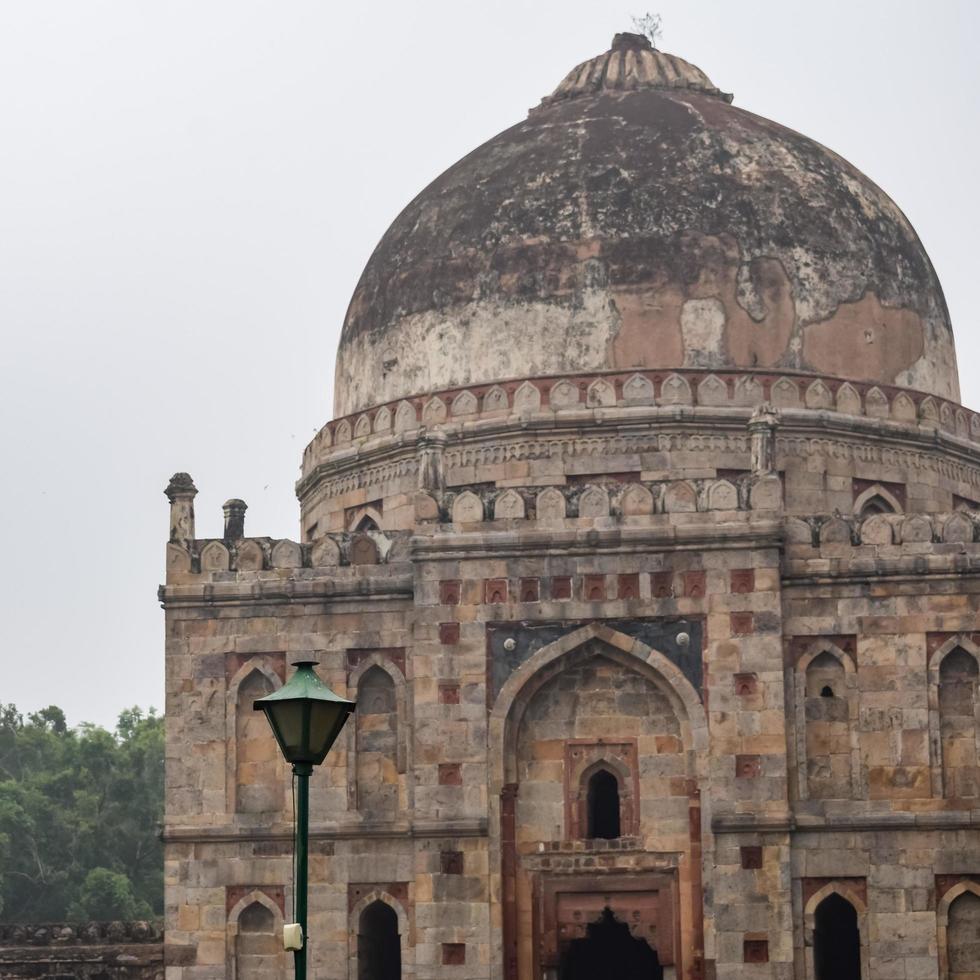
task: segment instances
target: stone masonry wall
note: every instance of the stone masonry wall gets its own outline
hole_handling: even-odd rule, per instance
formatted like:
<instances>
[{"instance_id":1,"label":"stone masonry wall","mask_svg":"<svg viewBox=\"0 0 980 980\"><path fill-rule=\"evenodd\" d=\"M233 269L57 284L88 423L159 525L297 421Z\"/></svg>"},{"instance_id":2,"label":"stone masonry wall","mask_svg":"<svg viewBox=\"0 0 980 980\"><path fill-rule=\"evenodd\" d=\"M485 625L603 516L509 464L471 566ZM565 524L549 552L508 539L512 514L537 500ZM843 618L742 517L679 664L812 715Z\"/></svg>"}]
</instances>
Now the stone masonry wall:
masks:
<instances>
[{"instance_id":1,"label":"stone masonry wall","mask_svg":"<svg viewBox=\"0 0 980 980\"><path fill-rule=\"evenodd\" d=\"M357 977L362 936L380 902L396 916L403 977L524 980L557 968L562 950L607 905L657 950L668 978L814 977L823 904L832 895L855 911L864 976L888 979L967 976L975 957L971 923L980 883L977 807L977 512L980 461L964 441L923 424L795 409L616 406L546 418L512 416L508 410L471 427L402 430L396 439L323 459L301 481L304 542L247 537L233 524L222 539L200 540L193 535L193 484L175 479L164 603L167 613L167 961L176 980L280 975L269 939L291 915L290 831L287 775L242 716L254 694L282 684L294 659L312 658L332 689L358 699L362 708L312 782L311 930L313 967L323 975ZM589 838L588 779L601 769L615 781L623 830L615 840Z\"/></svg>"}]
</instances>

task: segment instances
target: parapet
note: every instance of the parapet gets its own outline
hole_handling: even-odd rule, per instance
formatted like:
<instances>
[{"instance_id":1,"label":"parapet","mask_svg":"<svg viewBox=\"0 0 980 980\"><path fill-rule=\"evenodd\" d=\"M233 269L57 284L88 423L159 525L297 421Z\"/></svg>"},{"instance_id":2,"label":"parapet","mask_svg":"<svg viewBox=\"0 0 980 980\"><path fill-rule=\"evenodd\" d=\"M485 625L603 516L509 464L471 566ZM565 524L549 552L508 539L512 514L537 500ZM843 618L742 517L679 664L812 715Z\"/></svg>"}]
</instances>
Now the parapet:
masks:
<instances>
[{"instance_id":1,"label":"parapet","mask_svg":"<svg viewBox=\"0 0 980 980\"><path fill-rule=\"evenodd\" d=\"M144 921L120 922L89 922L79 923L0 923L0 975L7 980L41 980L68 976L85 980L111 976L120 980L161 980L164 974L163 957L163 931L159 923Z\"/></svg>"},{"instance_id":2,"label":"parapet","mask_svg":"<svg viewBox=\"0 0 980 980\"><path fill-rule=\"evenodd\" d=\"M879 513L867 516L845 516L840 514L785 518L786 575L790 578L909 576L917 577L930 574L980 574L980 511L960 510L942 514L893 514Z\"/></svg>"}]
</instances>

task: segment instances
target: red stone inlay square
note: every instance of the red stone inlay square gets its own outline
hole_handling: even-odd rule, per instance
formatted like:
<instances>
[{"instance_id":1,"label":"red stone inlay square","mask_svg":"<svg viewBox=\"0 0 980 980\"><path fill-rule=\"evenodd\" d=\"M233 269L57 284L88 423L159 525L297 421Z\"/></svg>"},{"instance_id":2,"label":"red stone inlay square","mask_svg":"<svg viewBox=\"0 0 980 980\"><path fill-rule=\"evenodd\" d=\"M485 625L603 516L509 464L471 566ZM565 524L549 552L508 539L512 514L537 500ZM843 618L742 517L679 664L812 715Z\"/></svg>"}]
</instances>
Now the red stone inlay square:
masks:
<instances>
[{"instance_id":1,"label":"red stone inlay square","mask_svg":"<svg viewBox=\"0 0 980 980\"><path fill-rule=\"evenodd\" d=\"M743 942L743 961L746 963L769 963L768 939L745 939Z\"/></svg>"},{"instance_id":2,"label":"red stone inlay square","mask_svg":"<svg viewBox=\"0 0 980 980\"><path fill-rule=\"evenodd\" d=\"M740 754L736 755L735 766L735 774L737 778L758 778L761 774L761 759L759 755L749 754Z\"/></svg>"},{"instance_id":3,"label":"red stone inlay square","mask_svg":"<svg viewBox=\"0 0 980 980\"><path fill-rule=\"evenodd\" d=\"M619 599L635 599L639 598L639 575L634 573L632 574L620 574L617 581Z\"/></svg>"},{"instance_id":4,"label":"red stone inlay square","mask_svg":"<svg viewBox=\"0 0 980 980\"><path fill-rule=\"evenodd\" d=\"M669 598L673 596L673 573L669 571L651 573L651 593L654 598Z\"/></svg>"},{"instance_id":5,"label":"red stone inlay square","mask_svg":"<svg viewBox=\"0 0 980 980\"><path fill-rule=\"evenodd\" d=\"M758 691L758 678L756 673L739 673L734 675L735 692L737 696L752 696Z\"/></svg>"},{"instance_id":6,"label":"red stone inlay square","mask_svg":"<svg viewBox=\"0 0 980 980\"><path fill-rule=\"evenodd\" d=\"M551 595L552 599L570 599L572 590L571 587L571 578L566 576L551 578Z\"/></svg>"},{"instance_id":7,"label":"red stone inlay square","mask_svg":"<svg viewBox=\"0 0 980 980\"><path fill-rule=\"evenodd\" d=\"M761 869L763 864L763 854L761 846L752 845L740 847L741 865L742 869L751 870Z\"/></svg>"},{"instance_id":8,"label":"red stone inlay square","mask_svg":"<svg viewBox=\"0 0 980 980\"><path fill-rule=\"evenodd\" d=\"M439 640L442 645L453 645L458 644L460 637L460 624L456 622L439 623Z\"/></svg>"},{"instance_id":9,"label":"red stone inlay square","mask_svg":"<svg viewBox=\"0 0 980 980\"><path fill-rule=\"evenodd\" d=\"M752 634L754 630L753 614L750 612L732 612L730 615L730 631L733 636L743 636Z\"/></svg>"},{"instance_id":10,"label":"red stone inlay square","mask_svg":"<svg viewBox=\"0 0 980 980\"><path fill-rule=\"evenodd\" d=\"M463 852L456 850L443 850L440 855L441 867L441 873L448 875L463 875Z\"/></svg>"},{"instance_id":11,"label":"red stone inlay square","mask_svg":"<svg viewBox=\"0 0 980 980\"><path fill-rule=\"evenodd\" d=\"M438 767L438 785L457 786L462 785L461 763L441 763Z\"/></svg>"},{"instance_id":12,"label":"red stone inlay square","mask_svg":"<svg viewBox=\"0 0 980 980\"><path fill-rule=\"evenodd\" d=\"M442 704L460 704L460 685L455 682L440 682L438 686L439 694L439 702Z\"/></svg>"},{"instance_id":13,"label":"red stone inlay square","mask_svg":"<svg viewBox=\"0 0 980 980\"><path fill-rule=\"evenodd\" d=\"M519 583L520 597L520 602L538 602L540 597L540 590L539 579L535 578L522 578Z\"/></svg>"},{"instance_id":14,"label":"red stone inlay square","mask_svg":"<svg viewBox=\"0 0 980 980\"><path fill-rule=\"evenodd\" d=\"M460 580L445 580L440 582L440 603L446 605L458 605L460 601Z\"/></svg>"},{"instance_id":15,"label":"red stone inlay square","mask_svg":"<svg viewBox=\"0 0 980 980\"><path fill-rule=\"evenodd\" d=\"M750 568L748 569L741 569L731 570L730 575L730 591L735 594L746 594L755 591L755 570Z\"/></svg>"},{"instance_id":16,"label":"red stone inlay square","mask_svg":"<svg viewBox=\"0 0 980 980\"><path fill-rule=\"evenodd\" d=\"M507 579L498 578L496 579L487 579L484 583L484 601L488 604L500 604L508 602L508 584Z\"/></svg>"},{"instance_id":17,"label":"red stone inlay square","mask_svg":"<svg viewBox=\"0 0 980 980\"><path fill-rule=\"evenodd\" d=\"M583 585L583 599L586 601L603 601L606 597L606 593L605 576L600 574L593 574L584 576Z\"/></svg>"},{"instance_id":18,"label":"red stone inlay square","mask_svg":"<svg viewBox=\"0 0 980 980\"><path fill-rule=\"evenodd\" d=\"M704 570L685 571L683 575L684 596L691 598L704 598L706 590L706 574Z\"/></svg>"},{"instance_id":19,"label":"red stone inlay square","mask_svg":"<svg viewBox=\"0 0 980 980\"><path fill-rule=\"evenodd\" d=\"M461 965L465 964L466 958L466 945L463 943L444 943L441 945L442 953L442 965Z\"/></svg>"}]
</instances>

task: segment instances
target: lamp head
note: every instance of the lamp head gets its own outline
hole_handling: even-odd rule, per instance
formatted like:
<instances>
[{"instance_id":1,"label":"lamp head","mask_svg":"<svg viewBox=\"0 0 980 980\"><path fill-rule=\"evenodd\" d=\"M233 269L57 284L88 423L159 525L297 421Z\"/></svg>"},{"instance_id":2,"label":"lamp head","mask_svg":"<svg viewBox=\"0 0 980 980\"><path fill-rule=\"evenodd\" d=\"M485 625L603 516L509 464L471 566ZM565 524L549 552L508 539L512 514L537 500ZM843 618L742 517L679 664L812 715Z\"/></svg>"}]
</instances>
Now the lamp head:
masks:
<instances>
[{"instance_id":1,"label":"lamp head","mask_svg":"<svg viewBox=\"0 0 980 980\"><path fill-rule=\"evenodd\" d=\"M356 703L340 697L321 681L314 669L316 661L298 661L293 664L297 670L282 688L254 701L253 708L264 712L282 752L289 763L321 764L341 731L348 717L356 709Z\"/></svg>"}]
</instances>

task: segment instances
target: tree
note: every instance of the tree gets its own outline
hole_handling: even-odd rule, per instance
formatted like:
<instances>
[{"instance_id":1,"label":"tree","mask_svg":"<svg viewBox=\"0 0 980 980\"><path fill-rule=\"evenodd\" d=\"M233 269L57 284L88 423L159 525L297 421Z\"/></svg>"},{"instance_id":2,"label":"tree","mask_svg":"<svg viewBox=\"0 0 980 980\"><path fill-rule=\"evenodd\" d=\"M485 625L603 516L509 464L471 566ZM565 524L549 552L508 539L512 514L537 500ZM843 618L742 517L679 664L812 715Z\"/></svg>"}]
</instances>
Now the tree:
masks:
<instances>
[{"instance_id":1,"label":"tree","mask_svg":"<svg viewBox=\"0 0 980 980\"><path fill-rule=\"evenodd\" d=\"M99 867L88 872L81 886L77 899L69 906L68 917L74 919L115 920L130 920L151 916L151 911L148 905L134 896L130 879L123 874Z\"/></svg>"},{"instance_id":2,"label":"tree","mask_svg":"<svg viewBox=\"0 0 980 980\"><path fill-rule=\"evenodd\" d=\"M127 894L137 915L161 914L163 885L162 848L157 829L163 814L164 743L162 718L135 708L122 712L114 733L90 724L70 729L61 710L53 706L24 717L12 705L0 706L0 915L12 920L57 921L71 914L96 915L85 910L114 902L127 909Z\"/></svg>"},{"instance_id":3,"label":"tree","mask_svg":"<svg viewBox=\"0 0 980 980\"><path fill-rule=\"evenodd\" d=\"M645 36L649 39L653 47L656 48L658 40L662 33L662 18L660 14L652 14L648 12L640 16L632 16L633 27L636 32Z\"/></svg>"}]
</instances>

